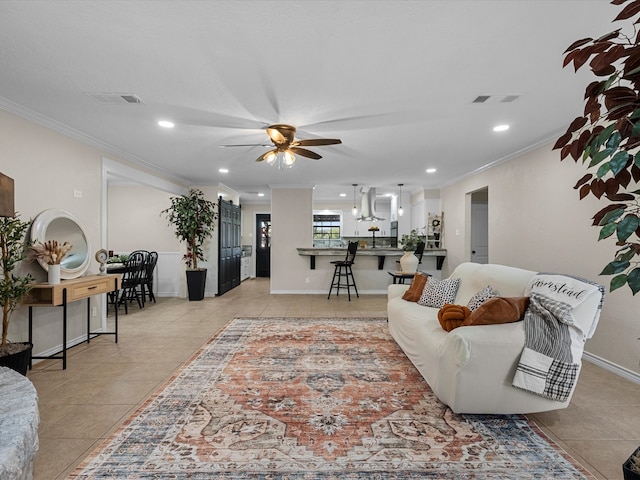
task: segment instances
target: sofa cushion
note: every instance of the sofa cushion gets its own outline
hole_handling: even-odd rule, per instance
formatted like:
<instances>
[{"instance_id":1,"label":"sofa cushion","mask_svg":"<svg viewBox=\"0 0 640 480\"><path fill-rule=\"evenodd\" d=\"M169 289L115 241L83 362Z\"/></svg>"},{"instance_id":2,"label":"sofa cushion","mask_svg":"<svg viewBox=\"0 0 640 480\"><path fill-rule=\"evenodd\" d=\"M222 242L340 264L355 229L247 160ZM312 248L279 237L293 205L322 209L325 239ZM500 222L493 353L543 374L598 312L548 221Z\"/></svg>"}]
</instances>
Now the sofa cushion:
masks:
<instances>
[{"instance_id":1,"label":"sofa cushion","mask_svg":"<svg viewBox=\"0 0 640 480\"><path fill-rule=\"evenodd\" d=\"M411 284L408 290L404 294L402 298L407 301L413 302L417 302L421 295L425 285L429 277L421 272L417 272L414 276Z\"/></svg>"},{"instance_id":2,"label":"sofa cushion","mask_svg":"<svg viewBox=\"0 0 640 480\"><path fill-rule=\"evenodd\" d=\"M461 326L482 325L491 325L515 322L521 319L524 315L529 303L529 297L495 297L486 301L479 307L463 322Z\"/></svg>"},{"instance_id":3,"label":"sofa cushion","mask_svg":"<svg viewBox=\"0 0 640 480\"><path fill-rule=\"evenodd\" d=\"M487 286L472 296L467 305L468 308L473 312L488 299L499 296L499 292L490 285Z\"/></svg>"},{"instance_id":4,"label":"sofa cushion","mask_svg":"<svg viewBox=\"0 0 640 480\"><path fill-rule=\"evenodd\" d=\"M526 296L525 290L530 280L535 276L536 272L521 269L502 265L487 264L463 263L454 269L449 278L461 278L459 288L455 299L452 303L463 305L467 305L472 296L488 285L499 291L501 296L506 297L511 297Z\"/></svg>"},{"instance_id":5,"label":"sofa cushion","mask_svg":"<svg viewBox=\"0 0 640 480\"><path fill-rule=\"evenodd\" d=\"M453 303L457 292L460 281L460 278L451 278L444 280L440 280L430 277L429 278L425 285L421 295L418 301L418 304L429 307L440 308L446 303Z\"/></svg>"}]
</instances>

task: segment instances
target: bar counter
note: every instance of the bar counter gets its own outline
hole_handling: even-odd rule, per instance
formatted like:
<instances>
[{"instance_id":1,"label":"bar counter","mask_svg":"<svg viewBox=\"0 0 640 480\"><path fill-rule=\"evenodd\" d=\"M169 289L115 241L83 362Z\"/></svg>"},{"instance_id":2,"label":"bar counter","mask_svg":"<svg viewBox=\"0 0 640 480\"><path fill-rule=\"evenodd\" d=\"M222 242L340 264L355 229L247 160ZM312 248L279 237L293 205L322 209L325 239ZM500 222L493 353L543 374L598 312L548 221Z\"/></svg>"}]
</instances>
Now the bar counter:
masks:
<instances>
[{"instance_id":1,"label":"bar counter","mask_svg":"<svg viewBox=\"0 0 640 480\"><path fill-rule=\"evenodd\" d=\"M316 256L326 256L345 257L347 252L347 248L297 247L299 256L310 256L310 269L314 270L316 265ZM391 248L384 247L380 248L358 248L356 256L378 256L378 270L383 270L386 257L401 257L405 252L400 248ZM427 257L432 256L436 257L437 269L441 270L447 251L446 249L425 248L423 257Z\"/></svg>"}]
</instances>

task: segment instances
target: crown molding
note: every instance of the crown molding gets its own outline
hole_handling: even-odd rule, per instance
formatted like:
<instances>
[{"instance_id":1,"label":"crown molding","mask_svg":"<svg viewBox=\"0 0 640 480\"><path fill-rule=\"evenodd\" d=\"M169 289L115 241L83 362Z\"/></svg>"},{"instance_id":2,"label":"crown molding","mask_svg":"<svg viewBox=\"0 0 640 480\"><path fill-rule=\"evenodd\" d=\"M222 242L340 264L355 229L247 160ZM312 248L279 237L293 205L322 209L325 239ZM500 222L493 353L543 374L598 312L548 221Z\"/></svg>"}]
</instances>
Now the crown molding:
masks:
<instances>
[{"instance_id":1,"label":"crown molding","mask_svg":"<svg viewBox=\"0 0 640 480\"><path fill-rule=\"evenodd\" d=\"M160 168L134 155L119 150L104 142L48 117L9 100L0 96L0 108L12 114L14 114L31 122L54 131L68 137L128 161L157 173L158 175L170 178L176 182L182 184L189 184L188 180L177 176L173 173Z\"/></svg>"}]
</instances>

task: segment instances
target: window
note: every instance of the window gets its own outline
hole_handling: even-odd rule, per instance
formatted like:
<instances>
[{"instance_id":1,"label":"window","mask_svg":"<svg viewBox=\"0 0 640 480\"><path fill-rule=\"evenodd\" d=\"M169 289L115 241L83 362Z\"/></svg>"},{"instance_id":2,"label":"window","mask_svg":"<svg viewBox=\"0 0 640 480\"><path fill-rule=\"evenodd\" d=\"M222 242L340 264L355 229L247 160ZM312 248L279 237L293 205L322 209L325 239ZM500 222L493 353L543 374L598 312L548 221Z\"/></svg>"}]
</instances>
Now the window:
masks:
<instances>
[{"instance_id":1,"label":"window","mask_svg":"<svg viewBox=\"0 0 640 480\"><path fill-rule=\"evenodd\" d=\"M323 247L330 247L336 245L341 245L341 216L338 214L313 214L313 240L314 246Z\"/></svg>"}]
</instances>

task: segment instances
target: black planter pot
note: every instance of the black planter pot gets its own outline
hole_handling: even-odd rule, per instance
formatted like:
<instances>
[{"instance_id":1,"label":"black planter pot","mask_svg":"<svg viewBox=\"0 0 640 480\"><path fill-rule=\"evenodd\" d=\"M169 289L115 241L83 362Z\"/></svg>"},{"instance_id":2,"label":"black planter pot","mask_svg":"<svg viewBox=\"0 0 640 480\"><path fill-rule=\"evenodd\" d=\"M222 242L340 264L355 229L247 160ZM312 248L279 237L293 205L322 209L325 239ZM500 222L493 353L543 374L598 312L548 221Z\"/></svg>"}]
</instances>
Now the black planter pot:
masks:
<instances>
[{"instance_id":1,"label":"black planter pot","mask_svg":"<svg viewBox=\"0 0 640 480\"><path fill-rule=\"evenodd\" d=\"M187 279L187 283L189 299L191 301L198 301L204 299L205 292L207 269L200 269L196 270L186 270Z\"/></svg>"},{"instance_id":2,"label":"black planter pot","mask_svg":"<svg viewBox=\"0 0 640 480\"><path fill-rule=\"evenodd\" d=\"M636 457L640 458L640 447L638 447L631 456L623 465L623 474L624 480L640 480L640 473L636 473L636 472L631 470L631 458L635 456Z\"/></svg>"},{"instance_id":3,"label":"black planter pot","mask_svg":"<svg viewBox=\"0 0 640 480\"><path fill-rule=\"evenodd\" d=\"M6 355L0 355L0 366L2 366L10 368L25 376L26 376L31 358L33 345L27 342L17 343L25 348L17 353Z\"/></svg>"}]
</instances>

